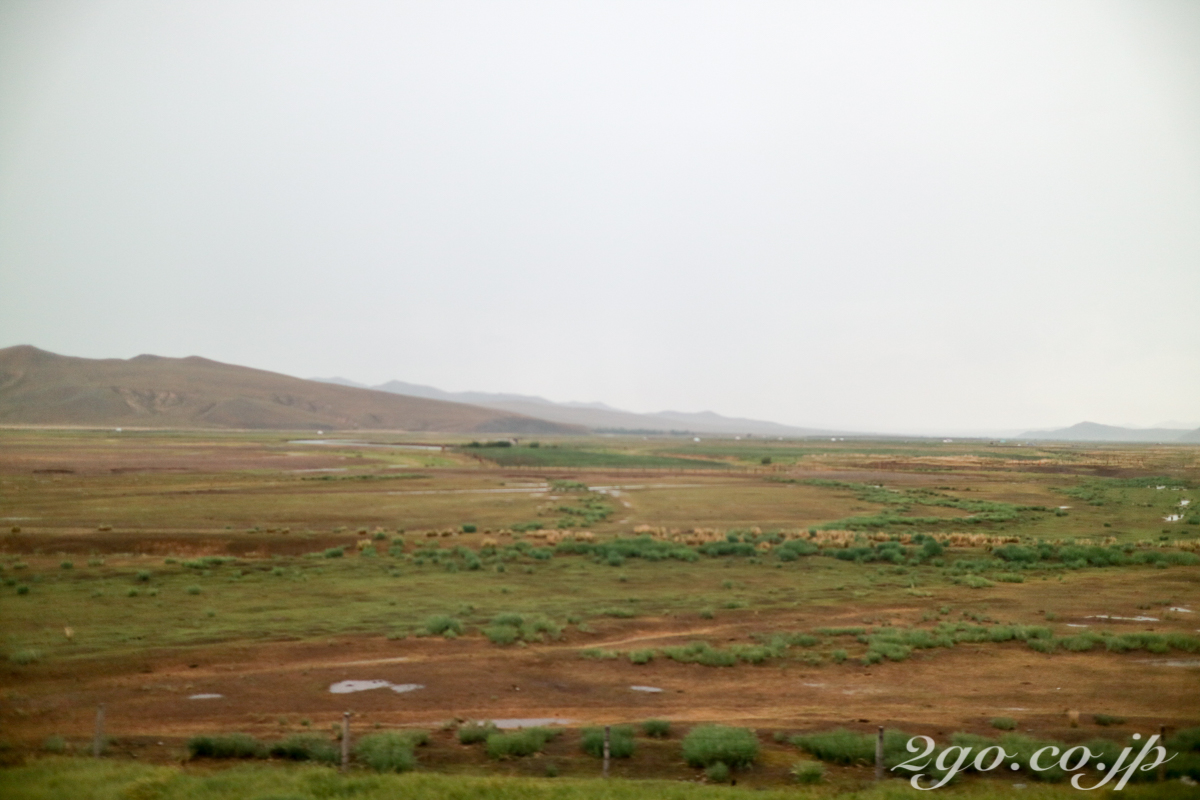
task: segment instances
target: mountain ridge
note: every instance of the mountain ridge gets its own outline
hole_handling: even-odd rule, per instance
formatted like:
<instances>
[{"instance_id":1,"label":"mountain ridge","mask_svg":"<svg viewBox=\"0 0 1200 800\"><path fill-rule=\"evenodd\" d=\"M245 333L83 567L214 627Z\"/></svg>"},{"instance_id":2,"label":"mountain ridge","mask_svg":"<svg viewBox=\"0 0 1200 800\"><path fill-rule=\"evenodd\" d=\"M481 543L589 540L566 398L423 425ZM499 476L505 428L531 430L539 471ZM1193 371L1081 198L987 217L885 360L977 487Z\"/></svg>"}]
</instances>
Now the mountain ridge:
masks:
<instances>
[{"instance_id":1,"label":"mountain ridge","mask_svg":"<svg viewBox=\"0 0 1200 800\"><path fill-rule=\"evenodd\" d=\"M1027 431L1014 438L1024 439L1064 441L1099 442L1160 443L1187 443L1200 442L1200 429L1192 430L1183 429L1149 428L1141 429L1107 425L1085 421L1061 429Z\"/></svg>"},{"instance_id":2,"label":"mountain ridge","mask_svg":"<svg viewBox=\"0 0 1200 800\"><path fill-rule=\"evenodd\" d=\"M667 411L648 413L629 412L598 402L555 402L539 396L471 391L449 392L435 387L393 380L369 388L412 396L472 404L513 413L539 417L564 424L582 425L598 431L629 432L679 432L707 434L800 437L838 435L861 435L823 429L795 427L767 421L723 416L712 411L694 412ZM341 378L312 380L346 381Z\"/></svg>"},{"instance_id":3,"label":"mountain ridge","mask_svg":"<svg viewBox=\"0 0 1200 800\"><path fill-rule=\"evenodd\" d=\"M194 356L175 358L144 354L128 359L91 359L60 355L27 344L0 349L0 424L264 429L387 429L391 430L534 434L583 432L578 427L466 404L403 396L375 390L318 382Z\"/></svg>"}]
</instances>

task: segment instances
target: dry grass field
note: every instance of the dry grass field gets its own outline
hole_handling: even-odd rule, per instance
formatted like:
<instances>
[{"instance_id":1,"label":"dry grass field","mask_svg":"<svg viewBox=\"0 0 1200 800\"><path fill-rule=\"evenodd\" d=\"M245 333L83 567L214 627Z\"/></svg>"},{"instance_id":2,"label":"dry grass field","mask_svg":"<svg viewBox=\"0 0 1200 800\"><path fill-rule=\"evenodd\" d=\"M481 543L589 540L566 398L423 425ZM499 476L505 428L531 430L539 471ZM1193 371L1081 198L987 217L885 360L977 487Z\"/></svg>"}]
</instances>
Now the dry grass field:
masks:
<instances>
[{"instance_id":1,"label":"dry grass field","mask_svg":"<svg viewBox=\"0 0 1200 800\"><path fill-rule=\"evenodd\" d=\"M1200 726L1200 515L1200 447L1021 447L973 442L765 442L586 437L469 448L470 439L374 433L311 445L312 434L13 430L0 431L0 631L0 723L10 761L53 751L86 752L98 704L104 703L110 755L158 763L178 762L195 734L244 732L268 741L303 732L327 737L349 709L356 734L418 727L432 733L417 755L420 769L449 773L593 776L600 763L579 748L582 727L666 719L673 727L667 740L639 738L635 756L614 762L616 776L694 780L703 774L679 757L679 738L693 725L714 722L756 730L763 750L755 766L736 775L740 786L781 787L803 752L789 737L842 727L869 733L881 725L946 741L955 733L998 735L995 719L1011 719L1018 734L1069 743ZM463 720L561 719L565 731L536 756L496 761L456 738ZM824 781L837 787L866 786L868 766L828 763ZM329 687L350 679L421 688L332 694Z\"/></svg>"}]
</instances>

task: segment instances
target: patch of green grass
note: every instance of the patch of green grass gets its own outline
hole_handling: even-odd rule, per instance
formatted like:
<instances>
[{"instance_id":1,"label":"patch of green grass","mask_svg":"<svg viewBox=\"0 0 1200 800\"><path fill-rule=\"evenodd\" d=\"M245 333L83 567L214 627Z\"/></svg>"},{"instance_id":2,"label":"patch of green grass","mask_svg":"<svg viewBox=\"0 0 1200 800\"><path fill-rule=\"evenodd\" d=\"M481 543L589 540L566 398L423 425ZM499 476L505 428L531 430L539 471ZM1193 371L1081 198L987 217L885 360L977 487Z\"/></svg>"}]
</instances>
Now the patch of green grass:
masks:
<instances>
[{"instance_id":1,"label":"patch of green grass","mask_svg":"<svg viewBox=\"0 0 1200 800\"><path fill-rule=\"evenodd\" d=\"M641 665L646 664L653 660L656 652L652 649L644 649L640 650L632 651L629 654L630 662L636 665Z\"/></svg>"},{"instance_id":2,"label":"patch of green grass","mask_svg":"<svg viewBox=\"0 0 1200 800\"><path fill-rule=\"evenodd\" d=\"M624 725L610 726L610 755L614 758L630 758L635 750L634 730L632 726ZM584 752L595 757L603 757L604 727L589 727L582 730L581 745Z\"/></svg>"},{"instance_id":3,"label":"patch of green grass","mask_svg":"<svg viewBox=\"0 0 1200 800\"><path fill-rule=\"evenodd\" d=\"M20 665L26 665L38 662L42 659L43 655L42 651L34 648L23 648L10 652L9 659L12 663Z\"/></svg>"},{"instance_id":4,"label":"patch of green grass","mask_svg":"<svg viewBox=\"0 0 1200 800\"><path fill-rule=\"evenodd\" d=\"M393 732L367 734L361 738L355 747L356 759L377 772L385 773L390 772L396 773L409 771L415 768L417 763L412 740L404 734Z\"/></svg>"},{"instance_id":5,"label":"patch of green grass","mask_svg":"<svg viewBox=\"0 0 1200 800\"><path fill-rule=\"evenodd\" d=\"M486 752L490 758L502 760L512 758L529 756L541 751L547 742L554 738L558 734L550 729L539 727L534 727L511 732L499 732L490 734L486 740Z\"/></svg>"},{"instance_id":6,"label":"patch of green grass","mask_svg":"<svg viewBox=\"0 0 1200 800\"><path fill-rule=\"evenodd\" d=\"M990 725L994 728L999 730L1010 731L1015 730L1017 726L1016 720L1006 717L997 717L990 720Z\"/></svg>"},{"instance_id":7,"label":"patch of green grass","mask_svg":"<svg viewBox=\"0 0 1200 800\"><path fill-rule=\"evenodd\" d=\"M653 455L626 453L596 449L555 445L556 446L494 448L471 448L462 451L504 467L520 466L525 467L643 468L688 469L729 469L729 464L709 460Z\"/></svg>"},{"instance_id":8,"label":"patch of green grass","mask_svg":"<svg viewBox=\"0 0 1200 800\"><path fill-rule=\"evenodd\" d=\"M652 738L665 738L669 737L671 730L671 725L669 721L660 719L650 719L642 722L642 728L645 735Z\"/></svg>"},{"instance_id":9,"label":"patch of green grass","mask_svg":"<svg viewBox=\"0 0 1200 800\"><path fill-rule=\"evenodd\" d=\"M260 741L251 735L243 733L233 733L231 734L205 735L195 736L189 739L187 745L189 757L194 758L237 759L249 759L265 757L268 752L267 747Z\"/></svg>"},{"instance_id":10,"label":"patch of green grass","mask_svg":"<svg viewBox=\"0 0 1200 800\"><path fill-rule=\"evenodd\" d=\"M494 723L488 722L474 722L463 725L458 728L457 735L458 740L461 744L468 745L486 742L487 738L498 731Z\"/></svg>"},{"instance_id":11,"label":"patch of green grass","mask_svg":"<svg viewBox=\"0 0 1200 800\"><path fill-rule=\"evenodd\" d=\"M728 783L730 779L731 773L729 766L722 761L716 761L707 766L705 770L705 776L709 783L720 784Z\"/></svg>"},{"instance_id":12,"label":"patch of green grass","mask_svg":"<svg viewBox=\"0 0 1200 800\"><path fill-rule=\"evenodd\" d=\"M428 617L425 621L424 625L424 629L427 634L433 636L439 635L449 637L461 635L463 631L463 624L457 619L448 615L441 614Z\"/></svg>"},{"instance_id":13,"label":"patch of green grass","mask_svg":"<svg viewBox=\"0 0 1200 800\"><path fill-rule=\"evenodd\" d=\"M297 761L312 761L322 763L334 764L340 762L340 754L336 746L328 740L316 734L294 734L269 746L269 756Z\"/></svg>"},{"instance_id":14,"label":"patch of green grass","mask_svg":"<svg viewBox=\"0 0 1200 800\"><path fill-rule=\"evenodd\" d=\"M757 760L760 746L752 730L721 725L703 725L692 728L682 742L683 757L690 767L707 767L720 762L731 768L747 767Z\"/></svg>"},{"instance_id":15,"label":"patch of green grass","mask_svg":"<svg viewBox=\"0 0 1200 800\"><path fill-rule=\"evenodd\" d=\"M789 770L789 774L795 782L802 784L812 784L819 783L824 776L825 768L821 763L810 761L798 761L793 764Z\"/></svg>"}]
</instances>

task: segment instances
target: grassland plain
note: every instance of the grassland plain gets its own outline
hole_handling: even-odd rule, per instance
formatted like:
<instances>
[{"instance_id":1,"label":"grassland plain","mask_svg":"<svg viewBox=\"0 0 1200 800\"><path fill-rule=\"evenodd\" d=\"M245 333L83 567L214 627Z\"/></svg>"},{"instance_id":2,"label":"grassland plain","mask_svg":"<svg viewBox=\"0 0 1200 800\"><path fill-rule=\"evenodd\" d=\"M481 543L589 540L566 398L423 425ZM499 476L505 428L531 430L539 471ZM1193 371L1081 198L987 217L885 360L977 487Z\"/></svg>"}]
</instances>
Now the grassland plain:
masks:
<instances>
[{"instance_id":1,"label":"grassland plain","mask_svg":"<svg viewBox=\"0 0 1200 800\"><path fill-rule=\"evenodd\" d=\"M501 800L630 800L651 797L667 800L713 800L740 794L731 788L665 781L611 781L564 778L475 777L427 774L340 776L327 769L308 767L282 767L240 766L219 771L51 758L21 768L0 771L0 788L10 800L73 800L78 797L105 800L151 797L166 800L241 800L245 798L292 798L300 800L355 796L367 800L454 800L467 797L483 797ZM808 786L744 793L765 800L823 800L834 797L848 797L860 800L895 800L929 796L894 781L882 786ZM981 800L1012 797L1011 785L997 782L977 782L939 790L939 796ZM1176 785L1132 785L1121 792L1129 800L1181 800L1192 796L1190 786ZM1078 796L1073 789L1063 786L1033 785L1022 796L1036 800L1053 800Z\"/></svg>"},{"instance_id":2,"label":"grassland plain","mask_svg":"<svg viewBox=\"0 0 1200 800\"><path fill-rule=\"evenodd\" d=\"M472 449L468 440L379 433L322 445L281 434L0 430L0 615L5 655L0 715L12 752L30 758L54 740L68 750L85 747L97 703L106 703L113 754L171 762L194 734L244 731L264 738L327 731L351 707L358 733L432 726L437 732L416 760L422 770L580 777L595 773L595 761L580 749L578 728L665 718L680 729L711 722L752 727L763 743L763 758L739 785L781 786L803 753L786 743L789 734L884 724L938 737L996 734L993 719L1012 720L1018 731L1070 743L1200 723L1200 621L1198 448L1022 448L976 443L760 443L595 437ZM452 721L541 717L571 720L541 756L500 763L458 742ZM614 775L696 779L674 739L642 739ZM558 451L553 466L500 465L478 452ZM846 787L864 779L864 766L831 767L824 783ZM381 688L345 697L328 689L341 680L382 680ZM707 460L705 469L650 466L659 458ZM203 773L190 771L169 778L182 786ZM423 687L400 694L385 685Z\"/></svg>"}]
</instances>

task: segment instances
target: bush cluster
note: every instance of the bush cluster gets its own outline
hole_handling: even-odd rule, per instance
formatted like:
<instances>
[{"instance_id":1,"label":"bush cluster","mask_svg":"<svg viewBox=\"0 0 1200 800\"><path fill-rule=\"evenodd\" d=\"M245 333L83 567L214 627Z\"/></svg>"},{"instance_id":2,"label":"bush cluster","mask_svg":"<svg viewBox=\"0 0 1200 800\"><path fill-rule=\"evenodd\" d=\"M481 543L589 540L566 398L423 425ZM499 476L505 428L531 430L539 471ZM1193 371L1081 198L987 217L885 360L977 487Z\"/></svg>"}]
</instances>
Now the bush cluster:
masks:
<instances>
[{"instance_id":1,"label":"bush cluster","mask_svg":"<svg viewBox=\"0 0 1200 800\"><path fill-rule=\"evenodd\" d=\"M690 767L708 767L719 762L730 768L747 767L758 759L759 748L757 739L751 730L720 725L702 725L691 729L684 739L682 745L684 758Z\"/></svg>"},{"instance_id":2,"label":"bush cluster","mask_svg":"<svg viewBox=\"0 0 1200 800\"><path fill-rule=\"evenodd\" d=\"M550 729L539 727L534 727L511 732L498 732L488 735L486 739L486 751L488 756L495 759L504 759L528 756L541 751L547 742L554 738L558 734Z\"/></svg>"},{"instance_id":3,"label":"bush cluster","mask_svg":"<svg viewBox=\"0 0 1200 800\"><path fill-rule=\"evenodd\" d=\"M610 755L614 758L628 758L632 756L635 750L634 729L627 725L610 726ZM581 744L582 750L593 757L602 757L603 753L604 729L600 727L591 727L583 729Z\"/></svg>"}]
</instances>

